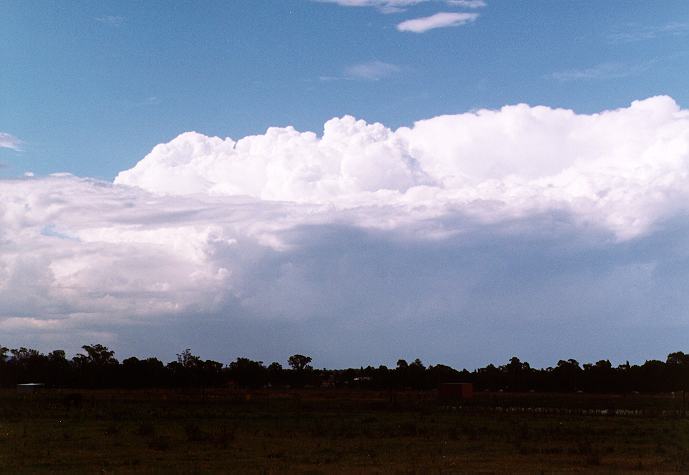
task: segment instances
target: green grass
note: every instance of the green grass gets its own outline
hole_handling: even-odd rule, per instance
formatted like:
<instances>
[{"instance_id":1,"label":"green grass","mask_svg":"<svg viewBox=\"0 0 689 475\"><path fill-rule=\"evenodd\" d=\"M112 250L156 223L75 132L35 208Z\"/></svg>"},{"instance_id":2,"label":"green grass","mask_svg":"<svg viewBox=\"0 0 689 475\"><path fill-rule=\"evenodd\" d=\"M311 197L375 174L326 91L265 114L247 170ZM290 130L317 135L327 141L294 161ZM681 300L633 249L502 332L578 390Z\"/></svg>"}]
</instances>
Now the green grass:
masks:
<instances>
[{"instance_id":1,"label":"green grass","mask_svg":"<svg viewBox=\"0 0 689 475\"><path fill-rule=\"evenodd\" d=\"M552 407L600 407L606 399L587 396L481 395L466 408L439 407L431 393L386 393L328 390L242 392L234 390L209 391L114 391L84 392L80 406L64 405L64 392L49 392L24 398L10 391L0 393L0 465L5 473L39 472L90 473L428 473L577 471L592 472L630 471L683 472L689 471L689 419L666 415L636 416L609 416L566 414L542 414L496 411L494 406L542 407L546 402ZM617 407L672 408L667 399L642 397L624 401L609 399Z\"/></svg>"}]
</instances>

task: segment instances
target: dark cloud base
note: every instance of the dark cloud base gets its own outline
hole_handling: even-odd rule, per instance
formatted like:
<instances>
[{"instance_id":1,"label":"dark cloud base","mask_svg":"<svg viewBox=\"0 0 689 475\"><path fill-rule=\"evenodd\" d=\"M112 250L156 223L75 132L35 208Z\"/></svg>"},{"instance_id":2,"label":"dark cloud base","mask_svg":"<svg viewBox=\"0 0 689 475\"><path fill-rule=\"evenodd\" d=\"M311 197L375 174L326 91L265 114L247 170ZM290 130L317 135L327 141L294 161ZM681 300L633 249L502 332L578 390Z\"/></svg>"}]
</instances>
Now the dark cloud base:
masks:
<instances>
[{"instance_id":1,"label":"dark cloud base","mask_svg":"<svg viewBox=\"0 0 689 475\"><path fill-rule=\"evenodd\" d=\"M563 215L534 218L507 226L486 227L442 240L409 239L399 232L371 231L349 226L303 226L290 230L285 240L301 244L290 251L266 252L243 265L242 288L211 313L189 311L171 315L152 315L142 320L109 322L107 317L81 326L82 334L39 332L5 333L4 345L31 345L45 350L63 346L74 352L79 344L95 342L100 334L110 336L103 342L125 355L155 355L169 360L186 347L205 357L228 361L238 356L281 362L295 351L312 355L317 366L335 367L393 363L401 357L472 368L492 362L502 363L514 354L536 366L554 365L559 359L633 361L663 357L671 351L683 350L689 330L686 317L689 305L686 290L689 279L689 227L683 218L666 223L650 236L620 243L603 233L574 233L571 225L556 233L555 219L562 227ZM513 233L515 229L530 228L532 233ZM228 258L218 253L216 259Z\"/></svg>"}]
</instances>

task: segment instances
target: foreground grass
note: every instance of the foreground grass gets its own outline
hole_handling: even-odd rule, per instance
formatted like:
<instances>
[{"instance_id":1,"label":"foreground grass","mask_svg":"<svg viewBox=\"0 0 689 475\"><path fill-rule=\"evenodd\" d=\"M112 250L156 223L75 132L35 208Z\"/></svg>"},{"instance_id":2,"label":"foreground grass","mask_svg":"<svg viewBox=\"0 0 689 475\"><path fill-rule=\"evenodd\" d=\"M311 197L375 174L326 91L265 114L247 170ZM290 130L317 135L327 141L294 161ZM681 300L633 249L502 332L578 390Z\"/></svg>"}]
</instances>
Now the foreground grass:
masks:
<instances>
[{"instance_id":1,"label":"foreground grass","mask_svg":"<svg viewBox=\"0 0 689 475\"><path fill-rule=\"evenodd\" d=\"M440 407L430 394L327 390L241 392L229 390L209 392L143 391L107 391L79 393L76 397L58 391L23 398L9 391L0 394L0 465L5 473L39 472L100 473L429 473L578 471L593 472L630 471L689 472L689 419L676 416L618 416L508 412L501 408L512 403L523 407L525 401L538 399L537 406L587 407L586 397L500 396L499 401L480 394L471 408ZM639 398L634 403L653 408L667 403L653 398ZM589 403L598 407L606 401L599 398Z\"/></svg>"}]
</instances>

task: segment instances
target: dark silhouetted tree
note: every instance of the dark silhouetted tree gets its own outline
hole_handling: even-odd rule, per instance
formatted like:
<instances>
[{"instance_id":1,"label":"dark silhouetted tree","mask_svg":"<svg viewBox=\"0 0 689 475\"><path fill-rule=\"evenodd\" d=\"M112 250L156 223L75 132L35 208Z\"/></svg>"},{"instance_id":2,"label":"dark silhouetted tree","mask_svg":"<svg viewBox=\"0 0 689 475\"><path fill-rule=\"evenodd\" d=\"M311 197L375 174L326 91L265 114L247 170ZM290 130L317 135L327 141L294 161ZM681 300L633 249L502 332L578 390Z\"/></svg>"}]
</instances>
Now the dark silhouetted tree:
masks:
<instances>
[{"instance_id":1,"label":"dark silhouetted tree","mask_svg":"<svg viewBox=\"0 0 689 475\"><path fill-rule=\"evenodd\" d=\"M93 365L94 366L101 367L111 365L117 365L118 361L114 356L114 351L110 350L106 347L100 344L96 344L92 345L85 345L81 347L87 354L77 354L74 359L77 364Z\"/></svg>"},{"instance_id":2,"label":"dark silhouetted tree","mask_svg":"<svg viewBox=\"0 0 689 475\"><path fill-rule=\"evenodd\" d=\"M264 386L268 381L268 371L264 366L262 361L254 361L247 358L238 357L235 361L230 363L228 367L228 375L241 386L255 388Z\"/></svg>"},{"instance_id":3,"label":"dark silhouetted tree","mask_svg":"<svg viewBox=\"0 0 689 475\"><path fill-rule=\"evenodd\" d=\"M73 359L73 365L76 372L76 378L86 386L95 387L114 387L119 385L118 374L120 368L119 363L114 356L115 352L100 344L81 346L86 354L79 353Z\"/></svg>"},{"instance_id":4,"label":"dark silhouetted tree","mask_svg":"<svg viewBox=\"0 0 689 475\"><path fill-rule=\"evenodd\" d=\"M294 354L288 358L288 363L291 368L296 371L300 372L303 371L310 370L313 368L308 364L312 362L312 358L311 357L298 354Z\"/></svg>"},{"instance_id":5,"label":"dark silhouetted tree","mask_svg":"<svg viewBox=\"0 0 689 475\"><path fill-rule=\"evenodd\" d=\"M191 369L201 366L202 361L200 357L192 354L191 349L187 348L182 352L177 355L177 363L184 368Z\"/></svg>"}]
</instances>

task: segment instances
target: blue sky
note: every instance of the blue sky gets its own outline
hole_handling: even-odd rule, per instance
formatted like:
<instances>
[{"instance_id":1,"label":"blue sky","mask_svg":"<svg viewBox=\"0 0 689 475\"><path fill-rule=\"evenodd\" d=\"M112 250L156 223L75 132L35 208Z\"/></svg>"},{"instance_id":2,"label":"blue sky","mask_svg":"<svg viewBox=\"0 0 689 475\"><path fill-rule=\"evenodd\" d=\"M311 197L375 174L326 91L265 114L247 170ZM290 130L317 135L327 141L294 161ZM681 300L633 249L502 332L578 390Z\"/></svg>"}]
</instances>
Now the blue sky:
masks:
<instances>
[{"instance_id":1,"label":"blue sky","mask_svg":"<svg viewBox=\"0 0 689 475\"><path fill-rule=\"evenodd\" d=\"M22 140L22 153L0 148L1 176L18 176L29 170L41 174L60 172L110 179L142 158L154 145L189 130L236 139L265 131L266 127L291 125L320 133L325 120L347 114L395 127L433 116L521 102L593 112L628 105L632 100L668 93L682 106L689 102L686 82L689 60L689 5L683 1L577 1L491 1L483 8L466 8L428 0L396 13L385 13L374 7L353 7L303 0L238 0L230 2L97 2L3 1L0 35L0 130ZM434 29L423 33L399 32L395 26L406 20L441 12L478 12L478 19L460 26Z\"/></svg>"},{"instance_id":2,"label":"blue sky","mask_svg":"<svg viewBox=\"0 0 689 475\"><path fill-rule=\"evenodd\" d=\"M0 7L0 344L75 351L83 344L102 343L125 355L156 355L168 361L185 348L224 362L240 355L269 362L297 352L312 355L317 366L394 364L400 357L471 368L517 356L539 367L567 358L640 362L688 348L689 300L689 1L339 0L247 0L191 2L117 1L34 2L7 0Z\"/></svg>"}]
</instances>

